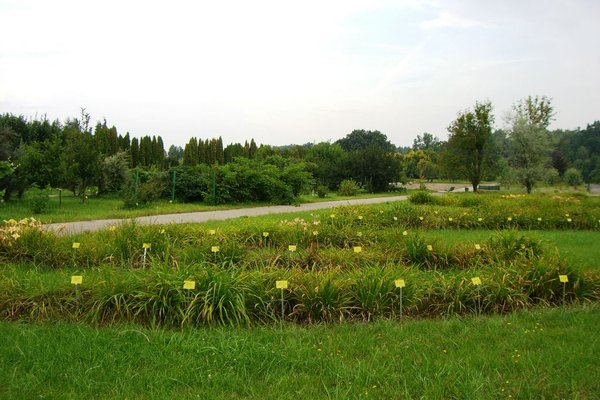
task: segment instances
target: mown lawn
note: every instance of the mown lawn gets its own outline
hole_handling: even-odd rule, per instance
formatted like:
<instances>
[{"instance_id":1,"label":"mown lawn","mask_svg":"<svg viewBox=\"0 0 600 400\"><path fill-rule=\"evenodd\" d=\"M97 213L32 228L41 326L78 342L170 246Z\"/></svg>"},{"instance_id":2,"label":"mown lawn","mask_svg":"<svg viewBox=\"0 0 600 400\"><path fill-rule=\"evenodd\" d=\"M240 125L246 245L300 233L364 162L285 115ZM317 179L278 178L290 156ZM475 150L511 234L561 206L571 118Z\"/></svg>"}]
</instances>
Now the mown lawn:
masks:
<instances>
[{"instance_id":1,"label":"mown lawn","mask_svg":"<svg viewBox=\"0 0 600 400\"><path fill-rule=\"evenodd\" d=\"M308 326L286 325L248 329L222 328L177 331L169 330L153 330L124 325L96 328L85 325L60 323L44 325L0 322L0 397L9 399L55 398L119 398L164 399L169 398L220 399L251 398L256 399L381 398L473 399L532 398L597 399L600 392L600 345L599 336L600 310L596 304L565 309L541 309L502 316L442 320L380 321L369 324L343 324Z\"/></svg>"}]
</instances>

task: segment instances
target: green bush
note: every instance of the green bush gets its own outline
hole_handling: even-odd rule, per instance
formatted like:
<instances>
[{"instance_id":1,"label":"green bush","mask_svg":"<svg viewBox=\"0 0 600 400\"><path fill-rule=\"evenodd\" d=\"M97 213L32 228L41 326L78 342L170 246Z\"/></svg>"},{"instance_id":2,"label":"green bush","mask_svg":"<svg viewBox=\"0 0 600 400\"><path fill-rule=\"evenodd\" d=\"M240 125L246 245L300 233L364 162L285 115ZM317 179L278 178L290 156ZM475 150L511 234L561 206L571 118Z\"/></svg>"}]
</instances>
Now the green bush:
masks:
<instances>
[{"instance_id":1,"label":"green bush","mask_svg":"<svg viewBox=\"0 0 600 400\"><path fill-rule=\"evenodd\" d=\"M545 171L545 175L544 180L546 184L550 186L554 186L558 184L560 181L560 177L559 172L557 169L553 168L549 168Z\"/></svg>"},{"instance_id":2,"label":"green bush","mask_svg":"<svg viewBox=\"0 0 600 400\"><path fill-rule=\"evenodd\" d=\"M358 192L360 189L359 185L354 180L350 179L346 179L341 182L339 186L339 194L345 196L355 196Z\"/></svg>"},{"instance_id":3,"label":"green bush","mask_svg":"<svg viewBox=\"0 0 600 400\"><path fill-rule=\"evenodd\" d=\"M428 192L424 191L417 191L409 196L409 201L414 204L434 204L437 202L436 201L435 197Z\"/></svg>"},{"instance_id":4,"label":"green bush","mask_svg":"<svg viewBox=\"0 0 600 400\"><path fill-rule=\"evenodd\" d=\"M570 186L576 187L582 184L583 183L583 179L581 173L578 169L574 168L570 168L565 171L563 179L564 179L565 183L569 185Z\"/></svg>"},{"instance_id":5,"label":"green bush","mask_svg":"<svg viewBox=\"0 0 600 400\"><path fill-rule=\"evenodd\" d=\"M199 202L205 200L208 193L210 193L210 172L208 167L203 165L195 166L196 167L183 166L173 169L176 174L175 194L177 199L184 202Z\"/></svg>"},{"instance_id":6,"label":"green bush","mask_svg":"<svg viewBox=\"0 0 600 400\"><path fill-rule=\"evenodd\" d=\"M319 198L324 198L326 197L328 193L328 189L326 186L322 185L318 185L315 190L316 193Z\"/></svg>"},{"instance_id":7,"label":"green bush","mask_svg":"<svg viewBox=\"0 0 600 400\"><path fill-rule=\"evenodd\" d=\"M35 214L40 214L46 211L50 200L47 188L40 188L36 185L34 185L30 192L31 196L29 203L31 211Z\"/></svg>"}]
</instances>

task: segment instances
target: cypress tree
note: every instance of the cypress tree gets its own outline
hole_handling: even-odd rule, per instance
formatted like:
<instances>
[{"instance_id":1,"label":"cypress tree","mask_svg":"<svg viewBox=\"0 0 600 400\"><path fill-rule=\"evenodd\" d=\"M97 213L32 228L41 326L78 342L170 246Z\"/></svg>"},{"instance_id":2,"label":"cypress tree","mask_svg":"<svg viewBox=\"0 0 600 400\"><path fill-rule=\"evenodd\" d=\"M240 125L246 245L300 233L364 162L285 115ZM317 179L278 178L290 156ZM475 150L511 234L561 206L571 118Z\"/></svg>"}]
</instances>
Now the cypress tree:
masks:
<instances>
[{"instance_id":1,"label":"cypress tree","mask_svg":"<svg viewBox=\"0 0 600 400\"><path fill-rule=\"evenodd\" d=\"M137 137L134 137L131 141L130 146L129 153L130 151L131 167L133 168L137 167L139 164L139 142Z\"/></svg>"}]
</instances>

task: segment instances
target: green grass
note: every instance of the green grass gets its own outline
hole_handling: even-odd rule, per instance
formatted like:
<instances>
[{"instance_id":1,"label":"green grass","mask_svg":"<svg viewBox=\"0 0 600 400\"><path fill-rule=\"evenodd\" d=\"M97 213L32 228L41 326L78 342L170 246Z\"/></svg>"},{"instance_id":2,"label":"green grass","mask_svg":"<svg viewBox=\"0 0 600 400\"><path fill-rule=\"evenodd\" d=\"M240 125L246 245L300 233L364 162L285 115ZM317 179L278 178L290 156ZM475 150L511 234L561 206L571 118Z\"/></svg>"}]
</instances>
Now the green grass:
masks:
<instances>
[{"instance_id":1,"label":"green grass","mask_svg":"<svg viewBox=\"0 0 600 400\"><path fill-rule=\"evenodd\" d=\"M80 324L27 324L0 322L0 398L12 399L52 398L209 399L365 399L425 398L430 399L480 399L539 398L597 399L600 392L600 343L599 339L600 313L598 305L563 309L524 311L505 316L441 320L407 320L401 323L384 320L369 324L353 324L305 327L293 325L247 329L222 328L178 331L146 329L130 325L96 328Z\"/></svg>"},{"instance_id":2,"label":"green grass","mask_svg":"<svg viewBox=\"0 0 600 400\"><path fill-rule=\"evenodd\" d=\"M91 196L84 202L63 191L62 204L59 200L57 192L53 192L47 210L41 214L33 214L28 203L27 193L23 200L14 199L6 203L0 204L0 221L12 218L18 220L24 218L33 217L45 223L51 223L81 221L100 219L121 219L145 216L177 213L200 212L272 205L267 203L255 203L231 204L214 206L203 203L188 203L170 202L165 200L159 201L143 207L128 209L123 208L123 202L120 198L110 196L100 197ZM396 196L403 193L361 193L355 196L339 196L332 192L325 198L320 198L308 195L304 195L299 198L299 203L309 203L324 202L353 199Z\"/></svg>"},{"instance_id":3,"label":"green grass","mask_svg":"<svg viewBox=\"0 0 600 400\"><path fill-rule=\"evenodd\" d=\"M583 269L591 269L600 270L600 232L594 231L547 231L533 230L531 231L522 231L523 234L539 240L551 251L556 251L563 257ZM428 232L428 236L435 240L443 241L449 244L471 243L484 242L495 232L488 230L436 230Z\"/></svg>"}]
</instances>

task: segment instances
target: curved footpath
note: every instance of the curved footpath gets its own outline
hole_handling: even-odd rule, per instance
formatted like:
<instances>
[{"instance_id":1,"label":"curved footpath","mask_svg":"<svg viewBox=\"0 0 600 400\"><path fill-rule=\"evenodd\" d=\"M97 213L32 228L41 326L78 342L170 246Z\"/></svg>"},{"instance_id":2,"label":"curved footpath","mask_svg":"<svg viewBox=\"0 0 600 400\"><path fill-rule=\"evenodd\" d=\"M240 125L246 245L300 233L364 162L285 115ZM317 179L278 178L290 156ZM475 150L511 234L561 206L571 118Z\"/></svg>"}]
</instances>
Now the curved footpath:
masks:
<instances>
[{"instance_id":1,"label":"curved footpath","mask_svg":"<svg viewBox=\"0 0 600 400\"><path fill-rule=\"evenodd\" d=\"M407 196L394 196L378 198L370 198L312 203L305 203L298 206L269 206L226 210L171 214L166 214L133 218L138 224L166 224L193 223L204 222L214 220L223 220L236 218L246 216L258 216L272 214L307 211L331 208L338 206L364 204L374 204L407 200ZM117 225L133 219L105 219L101 220L70 222L43 225L48 230L52 230L62 235L67 235L95 231L107 228L112 225Z\"/></svg>"}]
</instances>

